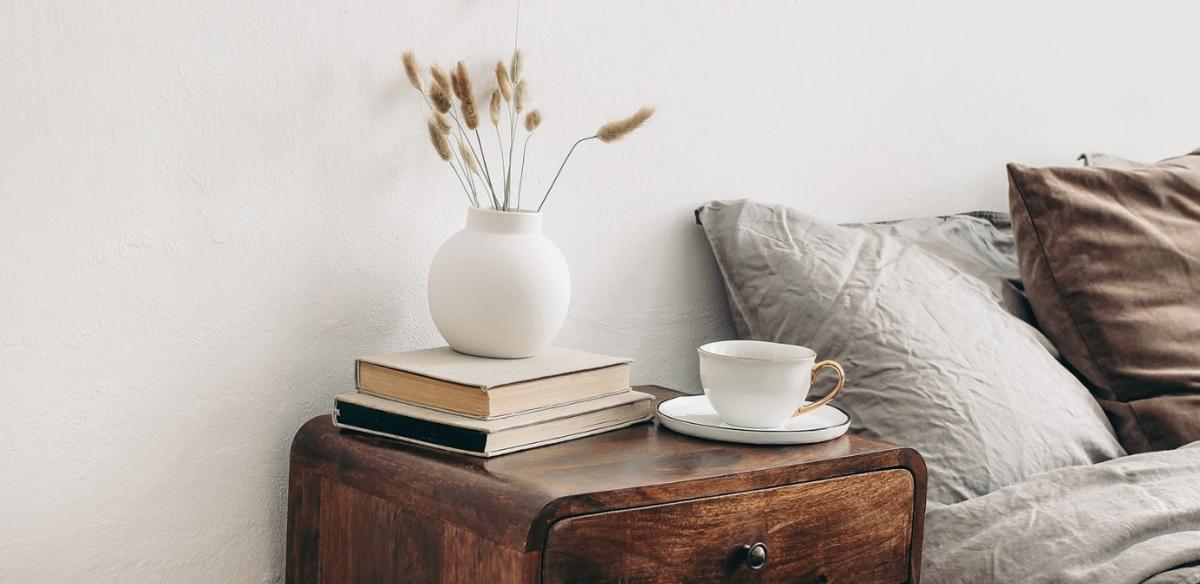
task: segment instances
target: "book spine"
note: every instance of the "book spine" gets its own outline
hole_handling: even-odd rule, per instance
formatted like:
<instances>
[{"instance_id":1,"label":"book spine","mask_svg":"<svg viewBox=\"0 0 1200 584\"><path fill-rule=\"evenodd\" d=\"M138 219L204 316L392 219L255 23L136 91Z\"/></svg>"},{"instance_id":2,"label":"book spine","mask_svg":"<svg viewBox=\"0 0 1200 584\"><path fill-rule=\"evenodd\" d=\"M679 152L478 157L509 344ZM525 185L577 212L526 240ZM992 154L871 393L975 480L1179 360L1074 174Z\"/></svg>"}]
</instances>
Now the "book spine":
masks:
<instances>
[{"instance_id":1,"label":"book spine","mask_svg":"<svg viewBox=\"0 0 1200 584\"><path fill-rule=\"evenodd\" d=\"M439 445L466 451L482 453L486 450L488 434L482 431L454 426L389 412L382 411L356 404L336 400L336 421L344 425L353 426L379 433L416 440L430 444Z\"/></svg>"}]
</instances>

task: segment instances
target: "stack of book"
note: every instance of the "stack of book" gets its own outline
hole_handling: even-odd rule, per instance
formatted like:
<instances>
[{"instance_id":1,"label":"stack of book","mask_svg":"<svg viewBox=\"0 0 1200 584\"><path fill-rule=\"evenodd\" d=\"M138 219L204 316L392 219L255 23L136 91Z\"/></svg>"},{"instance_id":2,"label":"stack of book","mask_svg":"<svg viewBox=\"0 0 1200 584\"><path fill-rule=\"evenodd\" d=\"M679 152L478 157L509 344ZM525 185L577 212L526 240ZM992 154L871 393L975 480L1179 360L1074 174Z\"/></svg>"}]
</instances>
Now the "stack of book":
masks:
<instances>
[{"instance_id":1,"label":"stack of book","mask_svg":"<svg viewBox=\"0 0 1200 584\"><path fill-rule=\"evenodd\" d=\"M460 354L447 347L363 357L356 362L356 392L336 396L333 423L339 427L476 456L489 457L586 436L635 424L653 418L653 396L630 389L631 360L561 348L550 348L531 358L514 360L487 359Z\"/></svg>"}]
</instances>

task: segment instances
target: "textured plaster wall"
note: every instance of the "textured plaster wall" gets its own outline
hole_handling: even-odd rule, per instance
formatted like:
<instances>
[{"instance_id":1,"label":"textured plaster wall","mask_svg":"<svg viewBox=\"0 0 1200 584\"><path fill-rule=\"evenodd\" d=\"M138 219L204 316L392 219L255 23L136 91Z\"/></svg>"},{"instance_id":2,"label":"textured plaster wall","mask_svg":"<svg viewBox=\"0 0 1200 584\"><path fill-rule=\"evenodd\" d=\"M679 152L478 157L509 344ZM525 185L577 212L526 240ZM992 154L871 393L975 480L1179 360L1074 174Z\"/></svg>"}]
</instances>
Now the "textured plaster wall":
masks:
<instances>
[{"instance_id":1,"label":"textured plaster wall","mask_svg":"<svg viewBox=\"0 0 1200 584\"><path fill-rule=\"evenodd\" d=\"M352 388L351 362L359 354L438 344L427 312L424 279L432 253L461 224L464 212L454 179L437 163L423 136L422 104L403 82L398 54L410 47L445 64L461 56L479 73L513 46L511 3L478 1L206 2L131 0L95 3L0 1L0 462L0 580L7 582L272 582L281 580L287 444L301 422L329 410L333 394ZM588 144L573 160L548 207L547 230L571 263L576 292L561 344L634 356L636 380L696 389L694 346L732 335L715 269L690 210L708 198L754 197L787 203L832 220L870 220L1006 206L1003 162L1068 163L1085 148L1151 160L1199 145L1194 43L1200 8L1194 2L637 2L527 2L520 18L534 98L548 118L531 148L530 182L541 186L572 139L647 102L661 112L642 133L618 145Z\"/></svg>"}]
</instances>

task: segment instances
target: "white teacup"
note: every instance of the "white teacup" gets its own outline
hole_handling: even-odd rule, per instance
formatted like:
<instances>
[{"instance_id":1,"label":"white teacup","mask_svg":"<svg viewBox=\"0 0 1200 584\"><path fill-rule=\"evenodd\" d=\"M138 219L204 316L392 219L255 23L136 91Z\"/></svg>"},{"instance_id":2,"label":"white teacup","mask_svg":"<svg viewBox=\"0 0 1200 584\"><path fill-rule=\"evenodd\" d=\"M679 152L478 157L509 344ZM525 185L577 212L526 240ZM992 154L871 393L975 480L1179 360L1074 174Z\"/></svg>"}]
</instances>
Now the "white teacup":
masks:
<instances>
[{"instance_id":1,"label":"white teacup","mask_svg":"<svg viewBox=\"0 0 1200 584\"><path fill-rule=\"evenodd\" d=\"M845 375L840 365L833 361L816 362L816 353L807 347L752 340L733 340L709 343L698 348L701 383L711 405L725 423L750 428L773 428L781 426L788 418L816 409L831 401L843 388ZM814 403L801 407L808 395L812 382L818 371L824 368L832 368L838 375L837 385L829 394Z\"/></svg>"}]
</instances>

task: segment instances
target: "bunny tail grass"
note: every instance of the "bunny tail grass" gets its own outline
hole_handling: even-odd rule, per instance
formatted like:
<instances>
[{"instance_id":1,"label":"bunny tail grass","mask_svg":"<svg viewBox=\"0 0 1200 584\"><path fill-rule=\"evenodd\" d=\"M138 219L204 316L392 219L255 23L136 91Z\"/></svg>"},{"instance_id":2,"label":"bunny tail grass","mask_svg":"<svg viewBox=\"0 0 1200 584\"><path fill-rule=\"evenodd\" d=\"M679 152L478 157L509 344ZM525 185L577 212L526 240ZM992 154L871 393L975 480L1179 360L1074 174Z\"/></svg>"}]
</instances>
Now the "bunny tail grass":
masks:
<instances>
[{"instance_id":1,"label":"bunny tail grass","mask_svg":"<svg viewBox=\"0 0 1200 584\"><path fill-rule=\"evenodd\" d=\"M509 68L510 76L513 82L519 83L522 79L524 57L520 50L515 50Z\"/></svg>"},{"instance_id":2,"label":"bunny tail grass","mask_svg":"<svg viewBox=\"0 0 1200 584\"><path fill-rule=\"evenodd\" d=\"M452 108L452 101L447 88L439 84L435 83L431 88L430 95L434 109L440 113L448 113Z\"/></svg>"},{"instance_id":3,"label":"bunny tail grass","mask_svg":"<svg viewBox=\"0 0 1200 584\"><path fill-rule=\"evenodd\" d=\"M525 128L528 132L532 132L538 128L542 120L542 115L540 110L532 110L525 116Z\"/></svg>"},{"instance_id":4,"label":"bunny tail grass","mask_svg":"<svg viewBox=\"0 0 1200 584\"><path fill-rule=\"evenodd\" d=\"M491 95L489 106L489 119L494 126L498 126L500 121L501 107L501 95L498 90L494 90Z\"/></svg>"},{"instance_id":5,"label":"bunny tail grass","mask_svg":"<svg viewBox=\"0 0 1200 584\"><path fill-rule=\"evenodd\" d=\"M430 72L435 85L439 85L449 94L452 90L452 81L450 76L436 64L430 66Z\"/></svg>"},{"instance_id":6,"label":"bunny tail grass","mask_svg":"<svg viewBox=\"0 0 1200 584\"><path fill-rule=\"evenodd\" d=\"M463 115L464 121L469 129L474 130L479 126L479 116L473 92L473 87L469 73L463 61L458 61L452 79L453 91L460 101L460 108Z\"/></svg>"},{"instance_id":7,"label":"bunny tail grass","mask_svg":"<svg viewBox=\"0 0 1200 584\"><path fill-rule=\"evenodd\" d=\"M514 105L517 113L519 114L523 112L525 108L525 104L527 93L527 83L523 80L518 82L515 90L514 99Z\"/></svg>"},{"instance_id":8,"label":"bunny tail grass","mask_svg":"<svg viewBox=\"0 0 1200 584\"><path fill-rule=\"evenodd\" d=\"M502 61L498 61L495 67L495 71L499 92L505 101L511 102L513 98L513 89L507 69Z\"/></svg>"},{"instance_id":9,"label":"bunny tail grass","mask_svg":"<svg viewBox=\"0 0 1200 584\"><path fill-rule=\"evenodd\" d=\"M440 112L434 111L433 120L435 121L438 128L442 134L451 134L452 128L444 115Z\"/></svg>"},{"instance_id":10,"label":"bunny tail grass","mask_svg":"<svg viewBox=\"0 0 1200 584\"><path fill-rule=\"evenodd\" d=\"M407 51L402 54L402 59L406 75L411 85L420 92L424 91L422 80L419 74L416 60L414 55L411 51Z\"/></svg>"},{"instance_id":11,"label":"bunny tail grass","mask_svg":"<svg viewBox=\"0 0 1200 584\"><path fill-rule=\"evenodd\" d=\"M644 107L628 118L611 122L602 126L596 133L596 137L603 142L611 142L619 139L634 131L653 115L655 110L651 107Z\"/></svg>"},{"instance_id":12,"label":"bunny tail grass","mask_svg":"<svg viewBox=\"0 0 1200 584\"><path fill-rule=\"evenodd\" d=\"M441 159L448 161L451 159L451 150L445 135L441 130L439 125L434 119L430 119L428 123L428 130L430 138L435 150Z\"/></svg>"}]
</instances>

